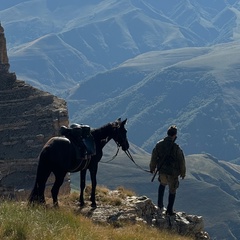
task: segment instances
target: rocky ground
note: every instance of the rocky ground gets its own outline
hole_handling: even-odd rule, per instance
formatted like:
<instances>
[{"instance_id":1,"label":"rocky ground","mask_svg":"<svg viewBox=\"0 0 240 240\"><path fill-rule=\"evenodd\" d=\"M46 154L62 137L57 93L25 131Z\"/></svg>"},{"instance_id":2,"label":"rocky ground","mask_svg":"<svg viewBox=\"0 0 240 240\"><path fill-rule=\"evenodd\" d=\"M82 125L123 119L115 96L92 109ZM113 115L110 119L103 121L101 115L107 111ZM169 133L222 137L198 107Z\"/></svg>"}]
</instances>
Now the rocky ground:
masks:
<instances>
[{"instance_id":1,"label":"rocky ground","mask_svg":"<svg viewBox=\"0 0 240 240\"><path fill-rule=\"evenodd\" d=\"M78 194L76 193L71 195L70 199L69 206L73 207L75 212L91 219L97 223L103 223L111 224L117 227L120 227L127 222L128 223L134 224L138 222L142 222L156 228L169 230L184 236L191 236L197 240L210 239L208 233L204 231L204 222L201 216L192 215L182 212L177 212L175 216L169 216L158 210L157 206L153 204L152 200L146 196L136 196L132 193L120 188L113 191L106 189L97 192L97 208L90 207L91 203L88 199L88 188L86 192L86 204L83 208L78 206ZM60 206L66 204L68 197L63 201L66 203L60 202Z\"/></svg>"}]
</instances>

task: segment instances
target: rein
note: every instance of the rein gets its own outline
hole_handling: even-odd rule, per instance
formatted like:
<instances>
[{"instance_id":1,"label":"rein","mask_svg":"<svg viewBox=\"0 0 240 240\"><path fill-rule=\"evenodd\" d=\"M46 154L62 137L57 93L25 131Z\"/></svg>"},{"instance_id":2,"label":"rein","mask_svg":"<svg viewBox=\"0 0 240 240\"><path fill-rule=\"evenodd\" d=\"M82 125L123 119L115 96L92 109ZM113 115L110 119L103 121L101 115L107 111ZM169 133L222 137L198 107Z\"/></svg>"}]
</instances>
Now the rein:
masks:
<instances>
[{"instance_id":1,"label":"rein","mask_svg":"<svg viewBox=\"0 0 240 240\"><path fill-rule=\"evenodd\" d=\"M119 145L116 153L110 160L104 162L102 161L100 162L104 163L108 163L115 159L117 157L119 150L120 146L119 148Z\"/></svg>"},{"instance_id":2,"label":"rein","mask_svg":"<svg viewBox=\"0 0 240 240\"><path fill-rule=\"evenodd\" d=\"M127 156L137 167L146 172L151 173L150 170L148 170L144 169L135 162L129 150L126 150L124 151ZM118 148L116 154L109 160L101 163L108 163L115 159L117 156L119 152L120 146L120 144L115 141L116 144Z\"/></svg>"},{"instance_id":3,"label":"rein","mask_svg":"<svg viewBox=\"0 0 240 240\"><path fill-rule=\"evenodd\" d=\"M130 152L128 151L130 150L125 150L127 151L124 151L128 157L137 167L146 172L150 173L150 170L148 170L144 169L135 162Z\"/></svg>"}]
</instances>

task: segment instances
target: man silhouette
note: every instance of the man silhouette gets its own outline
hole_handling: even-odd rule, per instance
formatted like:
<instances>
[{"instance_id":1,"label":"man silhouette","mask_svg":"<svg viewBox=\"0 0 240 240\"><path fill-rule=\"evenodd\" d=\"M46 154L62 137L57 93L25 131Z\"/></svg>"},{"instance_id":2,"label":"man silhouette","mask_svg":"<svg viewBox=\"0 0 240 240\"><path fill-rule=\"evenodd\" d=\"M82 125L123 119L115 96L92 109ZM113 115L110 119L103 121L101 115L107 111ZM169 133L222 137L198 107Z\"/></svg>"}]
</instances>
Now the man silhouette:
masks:
<instances>
[{"instance_id":1,"label":"man silhouette","mask_svg":"<svg viewBox=\"0 0 240 240\"><path fill-rule=\"evenodd\" d=\"M164 208L163 199L166 185L170 186L169 187L168 205L167 206L166 214L171 215L175 215L175 212L173 211L173 207L175 200L176 195L176 191L179 185L179 181L178 179L179 175L183 180L185 178L186 172L185 158L182 149L175 142L177 135L177 127L174 125L169 127L167 131L167 136L163 139L158 142L157 143L152 152L151 159L149 167L150 167L150 172L155 173L157 170L159 173L159 177L158 179L160 183L158 191L158 207L162 213Z\"/></svg>"}]
</instances>

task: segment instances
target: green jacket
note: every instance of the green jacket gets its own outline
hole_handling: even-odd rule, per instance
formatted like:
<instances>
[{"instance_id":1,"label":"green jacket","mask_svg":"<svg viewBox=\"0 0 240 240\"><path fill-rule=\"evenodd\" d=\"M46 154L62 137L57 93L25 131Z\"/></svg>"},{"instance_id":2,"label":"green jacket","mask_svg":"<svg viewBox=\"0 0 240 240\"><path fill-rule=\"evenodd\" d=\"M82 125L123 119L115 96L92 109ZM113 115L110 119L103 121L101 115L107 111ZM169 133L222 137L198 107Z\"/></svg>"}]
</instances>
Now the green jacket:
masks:
<instances>
[{"instance_id":1,"label":"green jacket","mask_svg":"<svg viewBox=\"0 0 240 240\"><path fill-rule=\"evenodd\" d=\"M168 136L158 142L154 148L152 152L151 159L149 167L151 172L154 172L156 168L159 170L159 173L167 174L169 175L185 177L186 173L186 171L185 158L182 150L179 146L179 145L175 143L174 142L172 146L172 137ZM171 152L169 151L170 149L171 147ZM170 152L169 156L167 153L169 153Z\"/></svg>"}]
</instances>

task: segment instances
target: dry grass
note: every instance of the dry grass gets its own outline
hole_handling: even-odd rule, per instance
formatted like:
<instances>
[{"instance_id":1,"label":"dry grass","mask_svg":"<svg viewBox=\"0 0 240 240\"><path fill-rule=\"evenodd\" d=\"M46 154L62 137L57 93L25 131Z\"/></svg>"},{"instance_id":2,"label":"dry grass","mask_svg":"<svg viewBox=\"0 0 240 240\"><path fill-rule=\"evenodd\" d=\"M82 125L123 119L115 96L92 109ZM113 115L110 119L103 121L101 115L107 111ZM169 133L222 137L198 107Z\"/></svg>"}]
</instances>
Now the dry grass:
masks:
<instances>
[{"instance_id":1,"label":"dry grass","mask_svg":"<svg viewBox=\"0 0 240 240\"><path fill-rule=\"evenodd\" d=\"M73 193L69 196L64 196L60 198L61 204L59 210L51 207L44 207L40 206L32 207L27 206L26 202L16 202L2 201L0 204L0 239L5 240L66 240L136 240L151 240L155 239L170 240L175 240L192 239L176 235L175 235L167 231L161 231L143 224L125 224L120 228L116 228L111 225L102 225L93 223L91 220L81 215L75 214L76 207L74 203L78 197L78 193ZM104 201L108 204L112 203L108 188L102 187L97 189L97 197L106 199ZM122 196L132 195L134 193L121 187L119 189L121 197L119 197L120 201ZM86 195L88 195L89 188L88 187Z\"/></svg>"},{"instance_id":2,"label":"dry grass","mask_svg":"<svg viewBox=\"0 0 240 240\"><path fill-rule=\"evenodd\" d=\"M137 195L131 190L127 189L123 188L125 187L119 186L116 191L118 192L117 197L116 194L111 194L111 192L107 187L103 186L97 186L96 193L96 201L103 203L103 204L115 206L119 206L122 204L122 200L128 196L130 196ZM89 199L90 198L91 188L89 185L86 187L85 194L85 199ZM77 201L79 197L79 193L78 192L74 192L70 195L72 195L71 199Z\"/></svg>"}]
</instances>

